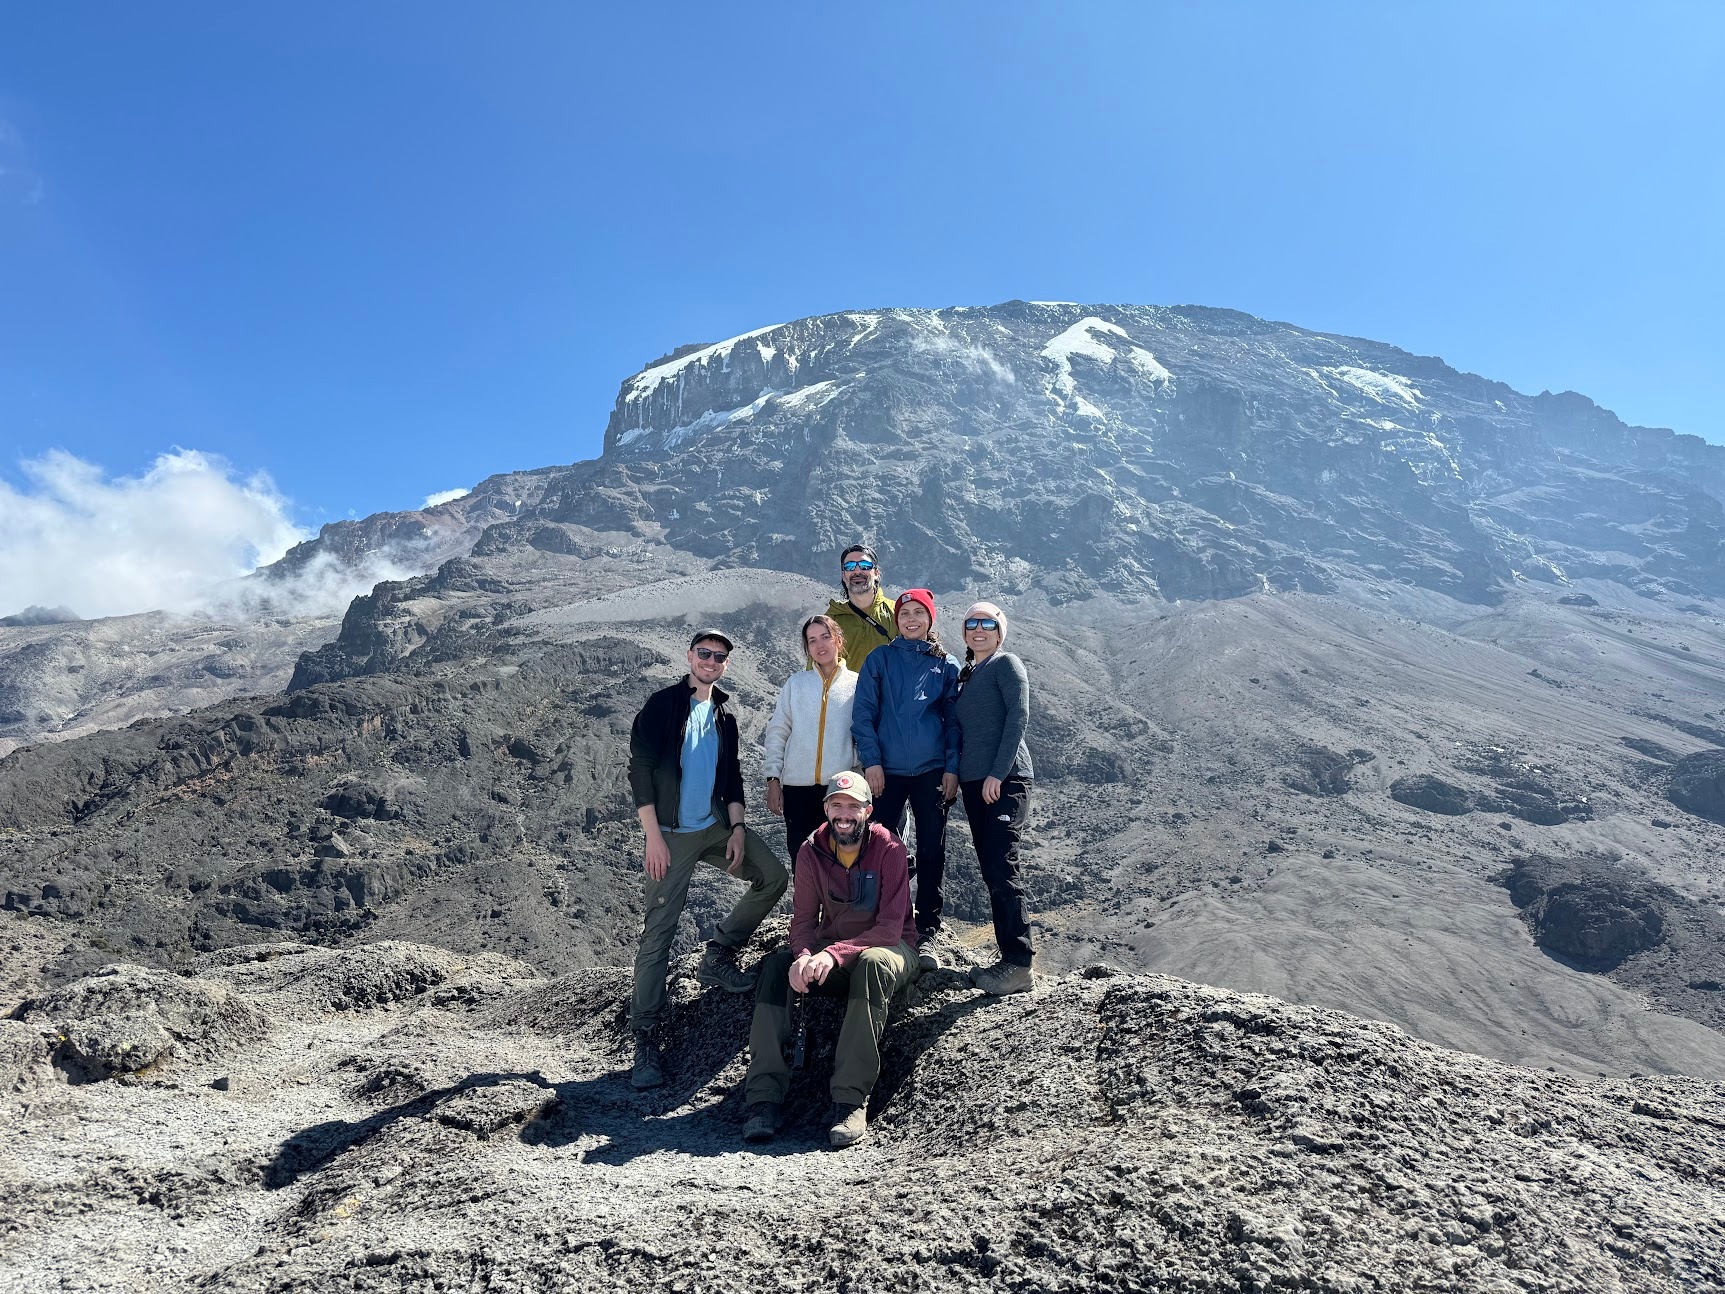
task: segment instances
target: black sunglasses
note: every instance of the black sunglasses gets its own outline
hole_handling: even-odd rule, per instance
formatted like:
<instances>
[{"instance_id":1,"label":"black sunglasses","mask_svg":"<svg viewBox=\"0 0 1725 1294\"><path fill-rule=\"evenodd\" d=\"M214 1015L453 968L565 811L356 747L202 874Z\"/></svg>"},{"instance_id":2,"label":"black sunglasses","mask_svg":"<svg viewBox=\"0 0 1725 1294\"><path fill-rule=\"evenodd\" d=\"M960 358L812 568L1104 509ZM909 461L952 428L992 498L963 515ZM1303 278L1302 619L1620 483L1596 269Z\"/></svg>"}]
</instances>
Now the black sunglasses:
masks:
<instances>
[{"instance_id":1,"label":"black sunglasses","mask_svg":"<svg viewBox=\"0 0 1725 1294\"><path fill-rule=\"evenodd\" d=\"M846 571L860 570L871 571L875 569L875 562L865 559L858 560L847 560L842 563L842 569Z\"/></svg>"},{"instance_id":2,"label":"black sunglasses","mask_svg":"<svg viewBox=\"0 0 1725 1294\"><path fill-rule=\"evenodd\" d=\"M964 630L969 631L979 629L994 631L999 629L999 623L997 619L990 617L971 617L964 620Z\"/></svg>"},{"instance_id":3,"label":"black sunglasses","mask_svg":"<svg viewBox=\"0 0 1725 1294\"><path fill-rule=\"evenodd\" d=\"M693 649L696 656L703 661L711 660L723 663L728 660L729 652L722 650L703 647L697 647Z\"/></svg>"}]
</instances>

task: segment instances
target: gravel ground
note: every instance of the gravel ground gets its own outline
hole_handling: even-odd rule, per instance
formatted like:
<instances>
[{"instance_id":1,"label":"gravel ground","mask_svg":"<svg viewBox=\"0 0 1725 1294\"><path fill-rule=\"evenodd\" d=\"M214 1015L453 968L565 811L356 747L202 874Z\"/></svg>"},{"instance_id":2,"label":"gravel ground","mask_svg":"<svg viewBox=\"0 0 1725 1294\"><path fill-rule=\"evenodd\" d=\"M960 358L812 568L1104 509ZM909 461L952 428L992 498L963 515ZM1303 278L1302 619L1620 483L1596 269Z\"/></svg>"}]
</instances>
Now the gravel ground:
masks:
<instances>
[{"instance_id":1,"label":"gravel ground","mask_svg":"<svg viewBox=\"0 0 1725 1294\"><path fill-rule=\"evenodd\" d=\"M184 1000L242 1001L136 1074L71 1084L59 1043L91 1000L114 1012L114 989L93 997L90 980L30 1000L6 1034L42 1039L38 1058L13 1061L0 1118L10 1152L0 1166L0 1288L24 1290L676 1290L997 1288L1019 1290L1700 1290L1725 1284L1725 1085L1672 1077L1590 1081L1451 1052L1339 1012L1101 967L1040 981L1033 996L992 1002L950 970L926 976L894 1010L868 1140L842 1153L824 1147L823 1049L793 1090L781 1138L759 1152L739 1141L748 1001L673 983L666 1088L637 1094L626 1083L625 970L596 969L546 981L507 959L385 942L346 950L224 951L184 979L136 969L104 978L129 985L135 1011L185 1025ZM832 1036L831 1014L815 1019L816 1039Z\"/></svg>"}]
</instances>

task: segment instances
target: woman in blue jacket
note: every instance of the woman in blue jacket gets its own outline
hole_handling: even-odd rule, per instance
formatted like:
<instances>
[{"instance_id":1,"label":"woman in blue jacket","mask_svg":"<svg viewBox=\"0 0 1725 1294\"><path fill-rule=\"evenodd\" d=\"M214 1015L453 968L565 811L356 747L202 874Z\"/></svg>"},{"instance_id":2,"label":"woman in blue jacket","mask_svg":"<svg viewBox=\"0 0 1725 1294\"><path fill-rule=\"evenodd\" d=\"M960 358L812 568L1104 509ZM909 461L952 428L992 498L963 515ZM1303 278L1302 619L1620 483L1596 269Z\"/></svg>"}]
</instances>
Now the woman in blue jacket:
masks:
<instances>
[{"instance_id":1,"label":"woman in blue jacket","mask_svg":"<svg viewBox=\"0 0 1725 1294\"><path fill-rule=\"evenodd\" d=\"M852 713L852 733L858 759L875 799L874 820L895 831L907 802L915 818L916 842L911 871L917 880L915 910L920 960L926 970L938 964L927 946L942 922L946 811L958 794L959 732L953 711L959 668L934 637L935 604L927 589L909 589L899 597L893 609L899 637L872 650L859 673Z\"/></svg>"}]
</instances>

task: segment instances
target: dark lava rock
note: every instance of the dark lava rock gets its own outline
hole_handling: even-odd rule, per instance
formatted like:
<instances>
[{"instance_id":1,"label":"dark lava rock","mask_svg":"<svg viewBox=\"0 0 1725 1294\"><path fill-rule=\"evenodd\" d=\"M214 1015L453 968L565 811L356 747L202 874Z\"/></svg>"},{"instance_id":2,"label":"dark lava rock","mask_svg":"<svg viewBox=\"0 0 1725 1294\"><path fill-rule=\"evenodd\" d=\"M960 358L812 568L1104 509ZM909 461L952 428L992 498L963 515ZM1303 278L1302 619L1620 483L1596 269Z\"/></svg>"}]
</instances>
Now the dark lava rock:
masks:
<instances>
[{"instance_id":1,"label":"dark lava rock","mask_svg":"<svg viewBox=\"0 0 1725 1294\"><path fill-rule=\"evenodd\" d=\"M402 816L400 808L393 803L386 792L363 782L356 782L336 789L321 801L321 807L334 815L351 820L366 819L391 820Z\"/></svg>"},{"instance_id":2,"label":"dark lava rock","mask_svg":"<svg viewBox=\"0 0 1725 1294\"><path fill-rule=\"evenodd\" d=\"M0 618L0 627L27 627L78 622L83 618L67 607L47 607L39 605L30 605L20 612Z\"/></svg>"},{"instance_id":3,"label":"dark lava rock","mask_svg":"<svg viewBox=\"0 0 1725 1294\"><path fill-rule=\"evenodd\" d=\"M1715 822L1725 823L1725 749L1696 752L1679 760L1673 768L1667 796L1670 801L1685 811Z\"/></svg>"},{"instance_id":4,"label":"dark lava rock","mask_svg":"<svg viewBox=\"0 0 1725 1294\"><path fill-rule=\"evenodd\" d=\"M1420 774L1397 779L1390 786L1391 797L1399 802L1431 812L1449 816L1465 815L1474 808L1474 799L1470 791L1428 774Z\"/></svg>"},{"instance_id":5,"label":"dark lava rock","mask_svg":"<svg viewBox=\"0 0 1725 1294\"><path fill-rule=\"evenodd\" d=\"M1560 860L1544 858L1516 859L1504 881L1539 946L1577 961L1590 968L1610 969L1631 955L1658 944L1666 926L1664 889L1615 864L1597 860Z\"/></svg>"},{"instance_id":6,"label":"dark lava rock","mask_svg":"<svg viewBox=\"0 0 1725 1294\"><path fill-rule=\"evenodd\" d=\"M1557 598L1558 604L1582 607L1596 607L1600 604L1593 596L1585 594L1573 594Z\"/></svg>"},{"instance_id":7,"label":"dark lava rock","mask_svg":"<svg viewBox=\"0 0 1725 1294\"><path fill-rule=\"evenodd\" d=\"M1625 746L1649 758L1666 763L1676 763L1681 758L1676 752L1658 742L1644 738L1624 736L1620 739Z\"/></svg>"},{"instance_id":8,"label":"dark lava rock","mask_svg":"<svg viewBox=\"0 0 1725 1294\"><path fill-rule=\"evenodd\" d=\"M1334 797L1344 795L1350 788L1350 775L1354 767L1371 762L1375 757L1372 751L1356 748L1344 754L1321 746L1306 746L1297 753L1293 761L1294 767L1282 777L1283 784L1290 788L1315 797Z\"/></svg>"}]
</instances>

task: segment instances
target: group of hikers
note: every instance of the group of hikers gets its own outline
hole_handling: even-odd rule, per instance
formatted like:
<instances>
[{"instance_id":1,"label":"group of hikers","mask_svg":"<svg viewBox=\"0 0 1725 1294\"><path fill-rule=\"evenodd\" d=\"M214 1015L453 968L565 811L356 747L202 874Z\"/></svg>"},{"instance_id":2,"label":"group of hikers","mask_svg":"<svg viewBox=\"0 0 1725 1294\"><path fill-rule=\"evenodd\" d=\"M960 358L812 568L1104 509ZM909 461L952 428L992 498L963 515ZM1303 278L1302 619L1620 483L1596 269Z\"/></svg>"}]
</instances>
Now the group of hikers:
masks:
<instances>
[{"instance_id":1,"label":"group of hikers","mask_svg":"<svg viewBox=\"0 0 1725 1294\"><path fill-rule=\"evenodd\" d=\"M996 996L1030 991L1033 946L1017 865L1033 770L1025 738L1030 697L1023 662L1003 649L1008 619L993 602L975 602L964 615L962 667L935 636L935 598L924 588L887 599L875 550L857 543L840 554L842 596L801 625L801 647L810 665L785 682L764 736L767 805L783 821L794 867L793 911L788 942L745 971L738 952L780 900L791 878L765 841L746 824L737 721L719 681L735 648L723 630L703 628L690 640L687 675L650 696L633 722L629 777L645 839L645 921L635 967L630 1017L635 1043L631 1082L640 1089L664 1082L658 1030L664 1009L670 952L696 862L719 867L749 886L707 944L696 973L698 982L736 993L755 991L743 1137L753 1143L772 1140L791 1078L792 993L842 997L848 1001L835 1052L829 1137L833 1146L849 1146L866 1135L868 1099L880 1070L879 1041L893 994L942 960L946 820L951 804L962 797L990 902L999 960L970 976L976 987ZM907 807L916 827L914 859L898 834Z\"/></svg>"}]
</instances>

